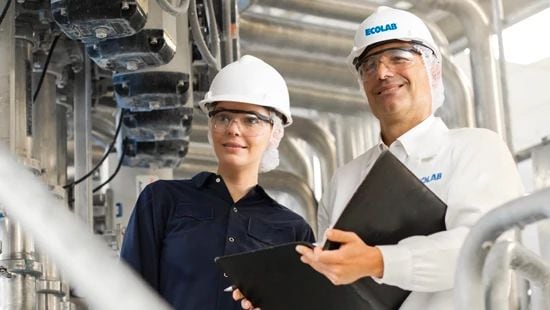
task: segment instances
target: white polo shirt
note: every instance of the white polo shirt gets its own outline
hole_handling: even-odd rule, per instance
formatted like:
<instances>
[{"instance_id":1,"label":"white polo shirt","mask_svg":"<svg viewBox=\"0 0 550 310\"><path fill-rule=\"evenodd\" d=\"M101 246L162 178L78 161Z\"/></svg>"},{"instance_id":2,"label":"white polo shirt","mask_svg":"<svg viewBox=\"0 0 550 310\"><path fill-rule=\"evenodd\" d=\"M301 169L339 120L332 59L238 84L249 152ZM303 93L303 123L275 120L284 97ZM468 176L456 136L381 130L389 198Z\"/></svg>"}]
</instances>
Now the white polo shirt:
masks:
<instances>
[{"instance_id":1,"label":"white polo shirt","mask_svg":"<svg viewBox=\"0 0 550 310\"><path fill-rule=\"evenodd\" d=\"M390 145L389 150L411 170L415 175L447 204L446 223L447 230L427 236L413 236L400 241L397 245L378 246L382 252L384 264L384 276L378 282L396 286L413 291L399 309L412 309L433 310L453 309L453 295L454 276L459 250L471 226L487 211L523 194L523 187L514 161L506 145L497 134L487 129L467 128L449 130L440 118L431 116L407 132ZM319 239L323 237L325 229L332 227L381 152L388 147L381 142L365 153L337 170L319 205L318 216Z\"/></svg>"}]
</instances>

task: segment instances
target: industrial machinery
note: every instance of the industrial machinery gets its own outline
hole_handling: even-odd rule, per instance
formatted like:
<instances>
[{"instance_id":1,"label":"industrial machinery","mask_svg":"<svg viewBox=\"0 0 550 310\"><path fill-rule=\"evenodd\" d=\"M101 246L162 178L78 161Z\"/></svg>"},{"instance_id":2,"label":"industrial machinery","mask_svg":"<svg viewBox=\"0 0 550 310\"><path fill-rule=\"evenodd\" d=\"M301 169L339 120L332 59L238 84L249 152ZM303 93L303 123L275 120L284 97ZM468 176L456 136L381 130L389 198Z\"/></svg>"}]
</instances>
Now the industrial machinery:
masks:
<instances>
[{"instance_id":1,"label":"industrial machinery","mask_svg":"<svg viewBox=\"0 0 550 310\"><path fill-rule=\"evenodd\" d=\"M376 0L0 0L0 170L4 168L2 148L7 148L26 174L33 173L28 192L48 194L33 205L18 199L26 213L10 212L0 204L0 309L85 309L89 306L104 309L139 309L129 297L117 303L117 293L146 292L147 288L128 284L128 292L117 291L115 285L136 280L130 275L106 267L102 276L116 275L118 281L100 278L85 272L107 262L105 255L117 256L128 218L138 194L147 184L160 178L188 178L200 171L216 169L216 161L207 138L208 120L197 108L215 73L244 54L257 55L280 71L288 84L294 122L286 131L280 146L281 162L279 169L260 176L260 183L275 198L303 216L315 228L317 202L336 168L362 153L379 140L378 126L346 65L345 59L352 45L354 28L379 4L408 9L425 18L442 53L446 101L438 113L450 127L479 126L497 131L512 147L502 57L497 59L492 37L500 34L505 23L519 20L549 5L545 0L424 0L414 1ZM516 154L519 163L532 155L536 163L537 187L548 187L548 139L538 147ZM35 243L49 227L60 236L67 230L66 244ZM469 79L454 57L468 46L471 75ZM82 271L58 257L55 263L52 254L71 255L74 248L75 260L82 263ZM500 245L490 257L493 262L498 253L517 254L518 246ZM536 227L542 241L550 234L548 221ZM142 293L135 303L151 299L150 309L159 305L152 296ZM531 299L526 285L518 289L525 305ZM503 286L493 286L486 293L494 297L503 290ZM0 181L18 181L17 175L1 175ZM36 223L36 230L22 229L22 223ZM104 241L98 245L85 236L92 234ZM52 217L55 205L67 212ZM504 6L505 17L499 18L499 3ZM85 294L94 285L105 289ZM46 202L52 208L47 212L41 209ZM541 251L546 257L550 251L546 245ZM85 299L83 295L98 296L95 300ZM534 199L526 198L525 204L547 197ZM547 286L534 295L543 296ZM472 288L469 281L460 284ZM105 243L109 251L100 250Z\"/></svg>"}]
</instances>

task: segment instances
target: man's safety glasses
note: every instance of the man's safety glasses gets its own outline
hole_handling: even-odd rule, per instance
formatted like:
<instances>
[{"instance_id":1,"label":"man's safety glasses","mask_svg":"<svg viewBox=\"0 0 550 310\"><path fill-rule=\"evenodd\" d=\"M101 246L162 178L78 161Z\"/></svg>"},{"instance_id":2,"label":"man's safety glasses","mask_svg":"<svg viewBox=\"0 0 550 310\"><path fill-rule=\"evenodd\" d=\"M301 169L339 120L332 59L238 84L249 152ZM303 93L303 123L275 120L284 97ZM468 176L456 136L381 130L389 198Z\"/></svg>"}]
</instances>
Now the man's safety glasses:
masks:
<instances>
[{"instance_id":1,"label":"man's safety glasses","mask_svg":"<svg viewBox=\"0 0 550 310\"><path fill-rule=\"evenodd\" d=\"M228 109L220 109L209 112L208 115L211 118L212 130L217 133L224 133L231 125L235 121L239 127L240 133L244 136L252 137L262 135L266 133L269 126L273 124L273 121L270 117L251 111Z\"/></svg>"},{"instance_id":2,"label":"man's safety glasses","mask_svg":"<svg viewBox=\"0 0 550 310\"><path fill-rule=\"evenodd\" d=\"M418 58L414 55L421 55L421 52L417 49L413 47L408 48L404 47L393 47L391 48L383 49L374 53L365 56L358 61L357 68L360 75L363 81L366 81L374 78L380 63L384 64L388 69L392 71L406 69L415 64Z\"/></svg>"}]
</instances>

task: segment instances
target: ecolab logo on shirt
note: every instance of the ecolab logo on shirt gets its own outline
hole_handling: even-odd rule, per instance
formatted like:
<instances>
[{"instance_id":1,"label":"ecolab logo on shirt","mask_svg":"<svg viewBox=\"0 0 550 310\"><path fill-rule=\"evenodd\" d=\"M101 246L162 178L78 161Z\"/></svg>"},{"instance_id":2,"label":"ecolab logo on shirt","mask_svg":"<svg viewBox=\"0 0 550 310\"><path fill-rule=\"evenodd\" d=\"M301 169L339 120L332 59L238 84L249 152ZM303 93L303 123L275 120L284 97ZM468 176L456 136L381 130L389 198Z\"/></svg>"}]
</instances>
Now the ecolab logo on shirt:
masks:
<instances>
[{"instance_id":1,"label":"ecolab logo on shirt","mask_svg":"<svg viewBox=\"0 0 550 310\"><path fill-rule=\"evenodd\" d=\"M365 29L365 36L367 36L375 34L382 32L390 31L398 29L396 23L390 23L392 24L380 25L374 27L368 28Z\"/></svg>"},{"instance_id":2,"label":"ecolab logo on shirt","mask_svg":"<svg viewBox=\"0 0 550 310\"><path fill-rule=\"evenodd\" d=\"M434 181L440 180L442 177L442 172L437 172L439 173L435 173L430 176L422 177L421 179L422 183L428 183Z\"/></svg>"}]
</instances>

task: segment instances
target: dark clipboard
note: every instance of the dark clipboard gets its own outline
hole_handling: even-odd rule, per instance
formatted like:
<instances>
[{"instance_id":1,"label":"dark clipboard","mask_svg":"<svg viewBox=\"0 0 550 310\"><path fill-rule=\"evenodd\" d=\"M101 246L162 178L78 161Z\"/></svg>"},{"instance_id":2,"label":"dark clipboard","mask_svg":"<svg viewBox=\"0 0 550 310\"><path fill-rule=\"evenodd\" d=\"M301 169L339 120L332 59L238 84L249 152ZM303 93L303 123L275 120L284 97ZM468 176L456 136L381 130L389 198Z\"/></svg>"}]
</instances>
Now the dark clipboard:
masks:
<instances>
[{"instance_id":1,"label":"dark clipboard","mask_svg":"<svg viewBox=\"0 0 550 310\"><path fill-rule=\"evenodd\" d=\"M321 309L397 309L410 293L397 287L377 283L369 277L361 279L350 285L334 286L323 276L301 262L294 248L298 244L312 245L303 242L286 244L217 258L216 262L236 286L257 306L264 310ZM356 232L368 245L381 245L394 244L407 237L415 235L428 235L445 229L446 204L432 192L390 152L386 151L381 154L348 203L334 227L339 229ZM336 249L338 244L326 243L324 249Z\"/></svg>"}]
</instances>

